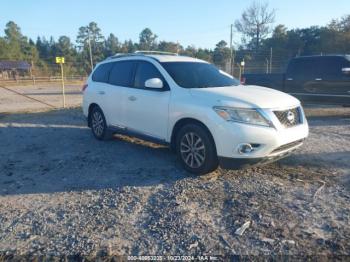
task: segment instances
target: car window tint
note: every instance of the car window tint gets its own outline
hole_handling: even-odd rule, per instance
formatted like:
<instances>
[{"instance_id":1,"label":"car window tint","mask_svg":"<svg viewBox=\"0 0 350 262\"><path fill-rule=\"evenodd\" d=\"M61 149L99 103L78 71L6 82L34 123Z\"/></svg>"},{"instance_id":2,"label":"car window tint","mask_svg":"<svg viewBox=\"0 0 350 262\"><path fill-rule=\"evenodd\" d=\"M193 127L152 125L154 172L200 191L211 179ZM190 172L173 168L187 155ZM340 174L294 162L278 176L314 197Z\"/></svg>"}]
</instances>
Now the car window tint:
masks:
<instances>
[{"instance_id":1,"label":"car window tint","mask_svg":"<svg viewBox=\"0 0 350 262\"><path fill-rule=\"evenodd\" d=\"M92 80L96 82L102 82L107 83L108 81L109 73L112 66L112 63L106 63L99 65L95 70L92 76Z\"/></svg>"},{"instance_id":2,"label":"car window tint","mask_svg":"<svg viewBox=\"0 0 350 262\"><path fill-rule=\"evenodd\" d=\"M132 82L132 76L135 63L136 62L130 61L122 61L118 62L114 62L109 77L109 83L113 85L121 86L130 87Z\"/></svg>"},{"instance_id":3,"label":"car window tint","mask_svg":"<svg viewBox=\"0 0 350 262\"><path fill-rule=\"evenodd\" d=\"M161 74L156 67L152 64L148 62L138 62L138 64L135 75L135 81L134 86L138 88L145 88L145 82L150 79L155 78L160 78L163 82L165 85L164 80Z\"/></svg>"},{"instance_id":4,"label":"car window tint","mask_svg":"<svg viewBox=\"0 0 350 262\"><path fill-rule=\"evenodd\" d=\"M199 62L163 62L162 65L165 69L179 86L186 88L203 88L214 87L231 86L235 86L239 85L239 81L238 81L232 77L222 73L214 66L210 64Z\"/></svg>"},{"instance_id":5,"label":"car window tint","mask_svg":"<svg viewBox=\"0 0 350 262\"><path fill-rule=\"evenodd\" d=\"M312 59L296 59L291 62L287 73L287 77L293 77L297 79L300 79L311 78L315 76L315 67L317 67L317 62Z\"/></svg>"},{"instance_id":6,"label":"car window tint","mask_svg":"<svg viewBox=\"0 0 350 262\"><path fill-rule=\"evenodd\" d=\"M346 62L348 61L342 57L322 57L324 58L320 59L320 76L324 77L325 79L328 77L342 77L342 68L345 67L346 67Z\"/></svg>"}]
</instances>

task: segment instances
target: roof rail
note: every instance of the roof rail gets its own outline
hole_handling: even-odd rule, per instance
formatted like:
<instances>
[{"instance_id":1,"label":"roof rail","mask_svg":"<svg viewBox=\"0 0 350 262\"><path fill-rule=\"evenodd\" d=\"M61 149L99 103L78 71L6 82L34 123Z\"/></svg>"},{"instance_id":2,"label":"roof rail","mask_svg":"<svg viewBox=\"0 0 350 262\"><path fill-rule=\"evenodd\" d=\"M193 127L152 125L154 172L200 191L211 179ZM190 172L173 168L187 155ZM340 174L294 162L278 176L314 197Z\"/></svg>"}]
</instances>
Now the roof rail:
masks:
<instances>
[{"instance_id":1,"label":"roof rail","mask_svg":"<svg viewBox=\"0 0 350 262\"><path fill-rule=\"evenodd\" d=\"M149 54L166 55L178 56L178 54L176 53L167 52L159 51L153 51L144 50L140 51L136 51L133 53L118 53L107 58L105 59L107 60L117 58L132 56L140 56Z\"/></svg>"},{"instance_id":2,"label":"roof rail","mask_svg":"<svg viewBox=\"0 0 350 262\"><path fill-rule=\"evenodd\" d=\"M118 53L116 54L111 56L105 59L111 59L121 57L134 56L138 54L130 53Z\"/></svg>"},{"instance_id":3,"label":"roof rail","mask_svg":"<svg viewBox=\"0 0 350 262\"><path fill-rule=\"evenodd\" d=\"M159 51L155 51L141 50L137 50L139 51L135 51L134 54L146 54L144 55L151 54L165 55L169 55L178 56L178 54L176 53L169 52Z\"/></svg>"}]
</instances>

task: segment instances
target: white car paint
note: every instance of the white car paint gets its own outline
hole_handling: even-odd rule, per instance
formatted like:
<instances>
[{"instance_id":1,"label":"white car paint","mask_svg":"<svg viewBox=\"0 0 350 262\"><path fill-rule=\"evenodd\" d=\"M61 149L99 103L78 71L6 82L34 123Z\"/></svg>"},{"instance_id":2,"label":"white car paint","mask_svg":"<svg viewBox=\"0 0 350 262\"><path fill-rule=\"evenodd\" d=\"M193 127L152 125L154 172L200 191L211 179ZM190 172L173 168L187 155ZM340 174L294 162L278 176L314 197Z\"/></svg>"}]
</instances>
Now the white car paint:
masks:
<instances>
[{"instance_id":1,"label":"white car paint","mask_svg":"<svg viewBox=\"0 0 350 262\"><path fill-rule=\"evenodd\" d=\"M256 86L240 86L186 89L178 86L159 62L174 62L181 61L208 63L201 60L189 57L160 55L133 55L124 57L108 59L100 64L117 61L130 60L143 60L153 64L160 72L169 85L170 91L157 92L141 89L113 86L107 84L95 82L89 77L87 82L88 86L84 93L83 102L83 113L88 116L89 106L93 103L99 105L105 115L108 125L132 130L145 135L170 143L174 127L179 120L186 118L190 118L198 120L208 128L215 142L217 153L219 157L244 159L249 158L264 158L275 155L274 150L285 144L304 139L308 136L308 125L300 104L299 100L285 93L267 88ZM273 127L260 126L224 120L212 109L217 106L224 106L236 108L258 109L273 123ZM292 127L284 127L272 111L279 110L285 110L299 106L301 113L301 123ZM241 143L260 144L261 146L249 154L243 154L238 152L237 148ZM284 151L293 150L302 144L298 144L294 147L290 148Z\"/></svg>"}]
</instances>

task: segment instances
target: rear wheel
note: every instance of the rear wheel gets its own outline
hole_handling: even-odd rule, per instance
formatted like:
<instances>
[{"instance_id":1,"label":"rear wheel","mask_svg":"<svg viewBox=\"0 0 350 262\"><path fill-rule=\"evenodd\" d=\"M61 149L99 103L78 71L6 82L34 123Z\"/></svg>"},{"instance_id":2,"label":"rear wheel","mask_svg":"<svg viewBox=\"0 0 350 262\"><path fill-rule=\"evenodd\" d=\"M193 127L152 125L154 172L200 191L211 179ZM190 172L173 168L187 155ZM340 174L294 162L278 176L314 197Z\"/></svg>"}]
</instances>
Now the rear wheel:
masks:
<instances>
[{"instance_id":1,"label":"rear wheel","mask_svg":"<svg viewBox=\"0 0 350 262\"><path fill-rule=\"evenodd\" d=\"M90 119L90 123L92 132L95 138L99 140L107 140L111 138L111 134L109 130L103 113L101 109L97 106L95 106L91 111L89 115Z\"/></svg>"},{"instance_id":2,"label":"rear wheel","mask_svg":"<svg viewBox=\"0 0 350 262\"><path fill-rule=\"evenodd\" d=\"M218 159L216 151L215 144L211 136L207 130L203 127L199 125L195 124L188 124L181 128L177 136L176 143L176 149L178 157L184 167L188 172L200 175L208 173L214 171L218 166Z\"/></svg>"}]
</instances>

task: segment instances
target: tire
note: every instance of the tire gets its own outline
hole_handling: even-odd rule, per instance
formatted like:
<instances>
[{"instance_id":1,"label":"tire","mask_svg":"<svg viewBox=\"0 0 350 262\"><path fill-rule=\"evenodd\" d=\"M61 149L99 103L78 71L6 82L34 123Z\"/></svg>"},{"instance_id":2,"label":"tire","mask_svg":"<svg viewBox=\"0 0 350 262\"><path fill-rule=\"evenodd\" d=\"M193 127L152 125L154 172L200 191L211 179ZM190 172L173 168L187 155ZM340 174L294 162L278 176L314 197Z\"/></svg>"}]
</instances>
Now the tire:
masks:
<instances>
[{"instance_id":1,"label":"tire","mask_svg":"<svg viewBox=\"0 0 350 262\"><path fill-rule=\"evenodd\" d=\"M111 139L112 135L108 128L105 117L101 109L97 106L94 106L89 115L89 119L91 127L92 132L95 138L99 140L107 140Z\"/></svg>"},{"instance_id":2,"label":"tire","mask_svg":"<svg viewBox=\"0 0 350 262\"><path fill-rule=\"evenodd\" d=\"M205 128L198 124L187 124L181 128L179 132L176 137L176 151L177 155L185 170L193 174L200 175L206 174L211 172L217 169L218 165L218 159L215 144L209 132Z\"/></svg>"}]
</instances>

